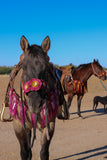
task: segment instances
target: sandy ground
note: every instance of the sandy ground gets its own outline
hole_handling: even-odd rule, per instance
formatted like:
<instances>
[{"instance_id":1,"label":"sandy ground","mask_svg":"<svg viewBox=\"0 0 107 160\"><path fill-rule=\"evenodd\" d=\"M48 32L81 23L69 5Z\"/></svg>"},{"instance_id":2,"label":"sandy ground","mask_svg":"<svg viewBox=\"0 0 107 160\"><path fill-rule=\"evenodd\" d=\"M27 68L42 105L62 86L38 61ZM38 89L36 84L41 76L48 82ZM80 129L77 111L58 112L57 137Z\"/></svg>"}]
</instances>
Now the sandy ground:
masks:
<instances>
[{"instance_id":1,"label":"sandy ground","mask_svg":"<svg viewBox=\"0 0 107 160\"><path fill-rule=\"evenodd\" d=\"M55 131L50 147L50 160L99 160L103 160L107 159L107 114L104 113L104 109L103 105L99 104L96 112L93 112L92 108L93 106L93 100L94 96L98 95L101 96L105 96L107 95L107 91L105 91L101 84L99 79L93 76L88 80L88 93L86 93L83 99L81 107L82 114L83 118L79 118L77 114L76 115L77 109L76 95L74 98L72 104L70 108L70 119L65 121L60 120L56 119L56 126ZM12 124L12 122L0 122L0 160L20 160L19 148L19 144L15 136ZM9 76L4 75L6 76L0 76L0 110L2 105L3 102L6 89L8 83L9 77ZM32 160L38 160L39 158L40 146L40 133L41 132L37 131L37 139L32 150L33 152L33 156ZM104 83L104 84L107 88L107 79ZM8 109L6 109L6 116L8 112Z\"/></svg>"}]
</instances>

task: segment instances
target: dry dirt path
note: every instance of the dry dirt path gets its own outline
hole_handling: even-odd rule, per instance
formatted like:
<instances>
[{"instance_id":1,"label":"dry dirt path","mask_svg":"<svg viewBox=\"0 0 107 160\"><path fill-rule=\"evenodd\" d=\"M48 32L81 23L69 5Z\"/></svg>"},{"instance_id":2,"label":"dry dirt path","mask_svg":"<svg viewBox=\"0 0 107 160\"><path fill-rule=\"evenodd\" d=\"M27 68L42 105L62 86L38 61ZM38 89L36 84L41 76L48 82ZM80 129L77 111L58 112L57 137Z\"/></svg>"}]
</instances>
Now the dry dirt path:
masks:
<instances>
[{"instance_id":1,"label":"dry dirt path","mask_svg":"<svg viewBox=\"0 0 107 160\"><path fill-rule=\"evenodd\" d=\"M89 79L88 84L88 93L86 93L83 99L81 109L83 118L78 118L77 113L76 115L77 107L76 97L74 97L70 110L70 119L66 121L58 120L57 118L56 122L56 126L55 131L50 147L50 160L106 160L107 158L107 114L104 114L104 110L102 105L100 103L97 110L97 112L93 112L92 108L93 104L93 100L94 96L98 95L103 96L107 95L107 91L104 91L104 88L100 85L100 80L96 78L94 76ZM19 151L19 145L14 133L12 122L0 122L0 160L20 160ZM9 76L0 76L0 106L1 106L3 102L6 89L9 78ZM40 134L38 130L37 133L37 140L34 145L33 150L33 156L32 160L38 160L39 158L40 144L39 138L40 140ZM107 88L107 79L104 83Z\"/></svg>"}]
</instances>

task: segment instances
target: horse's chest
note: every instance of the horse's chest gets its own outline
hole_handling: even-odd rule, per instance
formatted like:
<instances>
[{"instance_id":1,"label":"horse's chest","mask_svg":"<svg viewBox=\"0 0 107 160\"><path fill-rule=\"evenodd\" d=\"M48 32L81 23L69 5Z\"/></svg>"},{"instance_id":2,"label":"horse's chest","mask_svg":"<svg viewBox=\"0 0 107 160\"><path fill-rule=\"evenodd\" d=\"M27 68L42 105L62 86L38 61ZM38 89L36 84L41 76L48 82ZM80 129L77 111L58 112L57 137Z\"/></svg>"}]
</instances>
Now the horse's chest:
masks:
<instances>
[{"instance_id":1,"label":"horse's chest","mask_svg":"<svg viewBox=\"0 0 107 160\"><path fill-rule=\"evenodd\" d=\"M35 121L35 113L30 113L28 107L28 105L26 101L23 101L24 112L23 114L23 110L20 99L19 97L13 89L12 87L9 92L9 109L10 113L13 117L15 119L19 119L21 122L23 126L23 115L25 120L26 125L30 127L30 128L34 127ZM40 129L44 128L46 125L46 113L47 111L47 116L49 123L51 120L52 122L54 118L55 119L56 116L58 111L58 101L57 90L55 95L54 92L51 92L49 99L47 99L47 103L44 103L42 107L40 114L39 112L37 127Z\"/></svg>"}]
</instances>

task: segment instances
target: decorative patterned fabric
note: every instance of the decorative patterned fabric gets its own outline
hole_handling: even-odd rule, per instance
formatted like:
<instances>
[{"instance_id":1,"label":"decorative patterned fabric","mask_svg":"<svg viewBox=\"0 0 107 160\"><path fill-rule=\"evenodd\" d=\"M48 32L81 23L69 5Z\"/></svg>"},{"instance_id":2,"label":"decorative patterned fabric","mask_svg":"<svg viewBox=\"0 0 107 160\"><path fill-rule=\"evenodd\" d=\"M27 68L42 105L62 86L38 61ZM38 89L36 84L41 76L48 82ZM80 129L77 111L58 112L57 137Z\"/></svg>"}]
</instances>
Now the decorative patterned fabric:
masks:
<instances>
[{"instance_id":1,"label":"decorative patterned fabric","mask_svg":"<svg viewBox=\"0 0 107 160\"><path fill-rule=\"evenodd\" d=\"M49 122L56 117L56 115L58 111L58 95L57 90L55 87L53 91L49 93L47 100L47 104L45 103L43 104L42 111L42 127L46 126L46 114L45 105L47 105L47 114L48 120ZM20 108L20 116L21 122L23 125L23 115L21 102L19 97L15 92L13 88L10 88L9 93L9 110L11 115L16 119L18 118L18 105ZM24 110L24 117L26 123L26 112L28 109L28 104L24 101L23 100ZM35 113L31 113L32 126L34 127L35 119Z\"/></svg>"},{"instance_id":2,"label":"decorative patterned fabric","mask_svg":"<svg viewBox=\"0 0 107 160\"><path fill-rule=\"evenodd\" d=\"M85 93L86 90L85 87L84 83L80 82L81 81L74 80L73 83L73 91L79 93Z\"/></svg>"},{"instance_id":3,"label":"decorative patterned fabric","mask_svg":"<svg viewBox=\"0 0 107 160\"><path fill-rule=\"evenodd\" d=\"M9 93L9 111L12 116L16 119L18 118L18 105L20 108L20 114L21 122L23 125L23 115L21 101L19 100L19 96L17 95L13 89L14 88L10 88ZM28 109L27 102L26 104L24 100L23 102L24 108L24 118L26 121L26 110Z\"/></svg>"}]
</instances>

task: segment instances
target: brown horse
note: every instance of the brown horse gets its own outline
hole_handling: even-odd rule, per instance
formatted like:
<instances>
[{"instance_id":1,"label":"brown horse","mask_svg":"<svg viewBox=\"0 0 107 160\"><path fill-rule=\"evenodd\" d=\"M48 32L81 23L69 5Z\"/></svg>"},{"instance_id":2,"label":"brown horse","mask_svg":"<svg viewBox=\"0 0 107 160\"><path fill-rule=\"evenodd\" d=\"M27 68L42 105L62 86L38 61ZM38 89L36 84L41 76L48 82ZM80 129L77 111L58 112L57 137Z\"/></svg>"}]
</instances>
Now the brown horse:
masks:
<instances>
[{"instance_id":1,"label":"brown horse","mask_svg":"<svg viewBox=\"0 0 107 160\"><path fill-rule=\"evenodd\" d=\"M9 95L9 109L10 113L13 118L14 129L15 133L20 145L20 150L21 160L31 160L32 156L32 152L31 149L33 145L34 141L36 137L36 128L38 128L41 132L42 136L41 140L41 144L40 159L43 160L48 160L49 158L49 147L51 140L52 139L55 127L55 120L57 115L58 109L58 105L66 105L65 101L60 82L56 76L53 68L54 68L50 62L49 64L49 58L47 54L48 51L50 47L50 40L48 36L44 39L41 46L35 45L29 45L28 41L27 40L23 35L20 43L23 53L21 57L21 61L19 66L17 70L17 76L13 79L9 85L8 93ZM33 128L33 138L31 142L31 132ZM16 72L14 69L13 72L11 76L12 77Z\"/></svg>"},{"instance_id":2,"label":"brown horse","mask_svg":"<svg viewBox=\"0 0 107 160\"><path fill-rule=\"evenodd\" d=\"M71 67L68 73L68 69L66 73L66 69L62 68L62 71L58 69L56 70L58 71L56 71L60 78L62 85L64 93L68 95L68 98L67 103L69 109L70 106L74 95L77 95L77 103L78 111L78 115L81 116L80 108L82 99L84 95L87 90L87 82L89 78L93 75L94 75L103 80L107 79L106 78L106 73L103 69L101 65L99 64L98 59L96 62L94 59L93 63L83 64L79 66L76 68L72 67L72 69ZM63 74L65 75L62 80L61 77L64 75Z\"/></svg>"}]
</instances>

